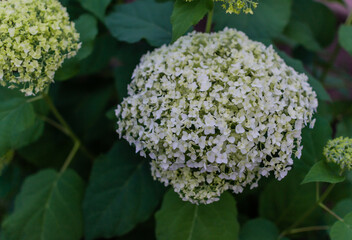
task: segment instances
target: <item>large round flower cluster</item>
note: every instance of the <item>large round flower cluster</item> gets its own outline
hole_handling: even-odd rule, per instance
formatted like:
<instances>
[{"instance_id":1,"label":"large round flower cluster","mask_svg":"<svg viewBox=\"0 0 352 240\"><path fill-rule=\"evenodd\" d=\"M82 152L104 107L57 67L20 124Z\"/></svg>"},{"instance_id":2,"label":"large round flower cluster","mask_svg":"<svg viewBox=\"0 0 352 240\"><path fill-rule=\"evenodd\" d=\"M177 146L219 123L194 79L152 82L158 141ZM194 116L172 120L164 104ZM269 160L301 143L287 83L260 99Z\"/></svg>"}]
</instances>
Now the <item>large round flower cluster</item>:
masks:
<instances>
[{"instance_id":1,"label":"large round flower cluster","mask_svg":"<svg viewBox=\"0 0 352 240\"><path fill-rule=\"evenodd\" d=\"M281 59L272 48L251 40L244 33L231 29L225 29L221 32L209 34L193 32L179 39L171 45L162 47L144 55L133 74L131 83L128 87L128 95L117 109L118 126L117 133L135 146L142 156L150 155L153 176L166 185L172 185L183 199L196 203L210 203L219 199L220 194L229 188L238 194L245 186L256 187L261 176L268 176L272 171L279 180L286 176L293 163L292 154L301 157L301 129L312 120L312 116L317 107L316 94L308 83L306 75L298 73Z\"/></svg>"},{"instance_id":2,"label":"large round flower cluster","mask_svg":"<svg viewBox=\"0 0 352 240\"><path fill-rule=\"evenodd\" d=\"M341 169L346 169L351 170L352 168L352 139L350 138L338 137L340 138L332 139L334 140L329 140L323 151L323 153L326 158L328 162L333 162L340 166Z\"/></svg>"},{"instance_id":3,"label":"large round flower cluster","mask_svg":"<svg viewBox=\"0 0 352 240\"><path fill-rule=\"evenodd\" d=\"M79 35L76 31L73 22L70 22L66 9L62 6L58 0L8 0L0 2L0 85L12 88L20 87L22 92L28 95L32 95L41 91L49 84L53 81L55 72L61 65L65 58L75 56L80 47L79 40Z\"/></svg>"}]
</instances>

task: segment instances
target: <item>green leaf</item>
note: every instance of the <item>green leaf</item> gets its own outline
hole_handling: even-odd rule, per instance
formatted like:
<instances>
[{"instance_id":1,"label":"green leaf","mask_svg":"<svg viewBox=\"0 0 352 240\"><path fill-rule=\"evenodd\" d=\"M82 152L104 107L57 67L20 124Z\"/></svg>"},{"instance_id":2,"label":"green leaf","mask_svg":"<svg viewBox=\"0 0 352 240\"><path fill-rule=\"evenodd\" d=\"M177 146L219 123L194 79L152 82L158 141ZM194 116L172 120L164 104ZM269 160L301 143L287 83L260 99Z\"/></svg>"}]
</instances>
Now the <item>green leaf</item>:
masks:
<instances>
[{"instance_id":1,"label":"green leaf","mask_svg":"<svg viewBox=\"0 0 352 240\"><path fill-rule=\"evenodd\" d=\"M126 44L120 47L120 48L117 52L118 59L121 64L114 69L115 85L116 89L120 100L127 96L127 85L131 82L131 78L133 71L137 65L140 61L141 56L147 52L150 48L144 44L141 43L137 44Z\"/></svg>"},{"instance_id":2,"label":"green leaf","mask_svg":"<svg viewBox=\"0 0 352 240\"><path fill-rule=\"evenodd\" d=\"M79 0L82 6L82 7L96 15L99 19L103 21L105 14L106 9L111 2L111 0Z\"/></svg>"},{"instance_id":3,"label":"green leaf","mask_svg":"<svg viewBox=\"0 0 352 240\"><path fill-rule=\"evenodd\" d=\"M237 15L233 14L226 14L223 8L219 4L215 5L214 19L215 25L215 30L221 30L226 27L236 28L237 29L245 32L252 39L261 41L274 38L279 36L283 31L289 20L291 12L291 0L264 0L259 3L257 8L255 10L253 15L247 14L241 14Z\"/></svg>"},{"instance_id":4,"label":"green leaf","mask_svg":"<svg viewBox=\"0 0 352 240\"><path fill-rule=\"evenodd\" d=\"M97 21L95 17L89 14L82 14L79 18L75 20L75 25L77 30L80 35L80 40L82 44L81 48L78 52L76 56L70 59L66 59L63 64L58 70L55 74L55 80L59 81L63 81L72 78L77 75L80 71L80 61L87 58L93 51L94 47L94 42L97 35L98 31Z\"/></svg>"},{"instance_id":5,"label":"green leaf","mask_svg":"<svg viewBox=\"0 0 352 240\"><path fill-rule=\"evenodd\" d=\"M5 200L5 198L12 198L13 194L17 192L19 189L24 176L24 170L20 168L16 163L9 165L1 172L0 177L0 199Z\"/></svg>"},{"instance_id":6,"label":"green leaf","mask_svg":"<svg viewBox=\"0 0 352 240\"><path fill-rule=\"evenodd\" d=\"M240 234L240 240L277 240L279 235L279 231L276 226L275 224L268 220L260 218L258 218L249 221L245 223L241 229Z\"/></svg>"},{"instance_id":7,"label":"green leaf","mask_svg":"<svg viewBox=\"0 0 352 240\"><path fill-rule=\"evenodd\" d=\"M97 37L95 41L95 46L93 51L89 57L80 62L81 67L80 68L80 75L90 75L98 72L105 68L108 64L110 60L115 54L118 49L117 40L114 38L108 33L104 35L102 35Z\"/></svg>"},{"instance_id":8,"label":"green leaf","mask_svg":"<svg viewBox=\"0 0 352 240\"><path fill-rule=\"evenodd\" d=\"M335 213L342 218L344 218L348 213L352 212L352 200L349 198L339 201L336 205L332 210ZM327 218L327 223L333 225L331 224L335 223L336 219L335 217L329 214L326 214Z\"/></svg>"},{"instance_id":9,"label":"green leaf","mask_svg":"<svg viewBox=\"0 0 352 240\"><path fill-rule=\"evenodd\" d=\"M341 182L345 180L345 177L338 175L337 171L336 171L329 166L325 161L320 161L316 163L315 163L310 170L303 180L302 184L313 182L320 182L337 183Z\"/></svg>"},{"instance_id":10,"label":"green leaf","mask_svg":"<svg viewBox=\"0 0 352 240\"><path fill-rule=\"evenodd\" d=\"M35 142L18 150L18 154L30 163L39 168L52 168L59 169L72 148L72 143L69 141L67 141L67 136L66 136L56 129L50 126L46 126L44 131L41 137ZM47 160L50 159L50 161Z\"/></svg>"},{"instance_id":11,"label":"green leaf","mask_svg":"<svg viewBox=\"0 0 352 240\"><path fill-rule=\"evenodd\" d=\"M299 168L296 163L295 168L289 172L287 177L280 181L273 179L270 183L266 185L259 198L259 216L270 220L276 223L278 227L285 229L299 218L316 203L315 196L315 187L313 184L299 185L303 178L304 169ZM302 224L308 224L316 220L316 211L314 213L308 216Z\"/></svg>"},{"instance_id":12,"label":"green leaf","mask_svg":"<svg viewBox=\"0 0 352 240\"><path fill-rule=\"evenodd\" d=\"M305 24L299 21L293 20L291 20L285 30L285 35L290 38L301 44L307 49L313 51L317 51L321 49L321 48L320 44L316 41L313 33L311 29Z\"/></svg>"},{"instance_id":13,"label":"green leaf","mask_svg":"<svg viewBox=\"0 0 352 240\"><path fill-rule=\"evenodd\" d=\"M330 236L331 240L343 240L352 239L352 212L351 212L344 217L344 222L338 221L332 226L330 232Z\"/></svg>"},{"instance_id":14,"label":"green leaf","mask_svg":"<svg viewBox=\"0 0 352 240\"><path fill-rule=\"evenodd\" d=\"M156 214L156 236L158 240L213 240L217 239L226 240L234 240L238 239L239 225L237 221L237 212L236 203L231 194L225 193L221 196L221 200L208 205L196 205L182 201L178 195L171 190L170 189L164 197L161 209Z\"/></svg>"},{"instance_id":15,"label":"green leaf","mask_svg":"<svg viewBox=\"0 0 352 240\"><path fill-rule=\"evenodd\" d=\"M303 129L302 134L303 142L302 140L303 147L301 160L310 165L312 165L319 161L323 159L323 150L327 142L332 136L332 129L329 122L326 118L320 117L319 114L316 118L316 122L314 128L312 129L307 128Z\"/></svg>"},{"instance_id":16,"label":"green leaf","mask_svg":"<svg viewBox=\"0 0 352 240\"><path fill-rule=\"evenodd\" d=\"M175 41L186 32L192 26L197 24L205 15L208 12L215 6L212 0L195 0L191 2L187 2L184 0L176 0L172 14L171 18L172 28L172 41Z\"/></svg>"},{"instance_id":17,"label":"green leaf","mask_svg":"<svg viewBox=\"0 0 352 240\"><path fill-rule=\"evenodd\" d=\"M352 26L350 25L341 25L339 29L338 35L339 39L339 42L342 47L351 55L352 55Z\"/></svg>"},{"instance_id":18,"label":"green leaf","mask_svg":"<svg viewBox=\"0 0 352 240\"><path fill-rule=\"evenodd\" d=\"M341 200L333 209L334 212L339 216L343 218L350 212L352 212L352 200L350 199L343 199L345 200Z\"/></svg>"},{"instance_id":19,"label":"green leaf","mask_svg":"<svg viewBox=\"0 0 352 240\"><path fill-rule=\"evenodd\" d=\"M97 21L95 17L89 14L83 14L76 20L75 21L75 26L77 30L80 34L80 40L82 43L81 49L78 52L76 57L78 61L79 60L85 59L87 57L91 54L94 48L94 41L98 33L98 25Z\"/></svg>"},{"instance_id":20,"label":"green leaf","mask_svg":"<svg viewBox=\"0 0 352 240\"><path fill-rule=\"evenodd\" d=\"M105 22L112 35L120 41L125 41L129 43L134 43L139 41L142 39L146 39L151 46L160 46L171 41L171 29L170 16L172 12L172 2L158 3L152 0L137 0L137 1L127 4L116 5L110 14L106 17Z\"/></svg>"},{"instance_id":21,"label":"green leaf","mask_svg":"<svg viewBox=\"0 0 352 240\"><path fill-rule=\"evenodd\" d=\"M336 18L333 12L327 7L323 4L319 2L312 0L293 0L292 10L291 21L299 22L307 27L301 29L302 33L295 33L298 34L303 34L307 33L305 28L309 28L313 34L313 36L316 40L322 47L326 47L328 45L332 42L335 35L336 29ZM300 31L298 28L295 30Z\"/></svg>"},{"instance_id":22,"label":"green leaf","mask_svg":"<svg viewBox=\"0 0 352 240\"><path fill-rule=\"evenodd\" d=\"M11 149L17 149L26 145L38 139L42 132L43 128L43 123L36 118L35 111L32 104L27 102L28 98L24 97L22 93L2 87L0 87L0 157L6 153Z\"/></svg>"},{"instance_id":23,"label":"green leaf","mask_svg":"<svg viewBox=\"0 0 352 240\"><path fill-rule=\"evenodd\" d=\"M82 236L83 223L82 218L81 205L84 189L84 184L80 177L72 170L68 170L61 174L53 170L44 170L27 178L19 194L16 199L14 212L3 222L3 231L2 233L7 240L29 240L33 239L50 240L79 240Z\"/></svg>"},{"instance_id":24,"label":"green leaf","mask_svg":"<svg viewBox=\"0 0 352 240\"><path fill-rule=\"evenodd\" d=\"M2 172L6 166L10 164L10 163L13 159L14 155L14 151L13 150L9 150L8 152L3 155L0 155L0 177L2 173Z\"/></svg>"},{"instance_id":25,"label":"green leaf","mask_svg":"<svg viewBox=\"0 0 352 240\"><path fill-rule=\"evenodd\" d=\"M336 135L337 137L341 136L348 137L352 137L352 117L346 117L342 119L337 125Z\"/></svg>"},{"instance_id":26,"label":"green leaf","mask_svg":"<svg viewBox=\"0 0 352 240\"><path fill-rule=\"evenodd\" d=\"M305 73L308 76L310 85L313 87L314 91L316 91L318 98L319 99L325 101L331 101L331 99L329 95L321 83L310 74L307 72L306 71L301 61L293 58L287 55L285 52L277 50L277 51L280 56L286 63L288 65L292 67L297 71L301 73Z\"/></svg>"},{"instance_id":27,"label":"green leaf","mask_svg":"<svg viewBox=\"0 0 352 240\"><path fill-rule=\"evenodd\" d=\"M131 230L139 223L148 219L156 208L162 195L162 186L153 180L149 168L149 163L147 159L142 158L135 154L132 148L124 141L120 141L114 145L112 149L108 154L97 159L94 164L85 197L84 204L85 231L87 239L92 239L100 237L108 238L125 234Z\"/></svg>"}]
</instances>

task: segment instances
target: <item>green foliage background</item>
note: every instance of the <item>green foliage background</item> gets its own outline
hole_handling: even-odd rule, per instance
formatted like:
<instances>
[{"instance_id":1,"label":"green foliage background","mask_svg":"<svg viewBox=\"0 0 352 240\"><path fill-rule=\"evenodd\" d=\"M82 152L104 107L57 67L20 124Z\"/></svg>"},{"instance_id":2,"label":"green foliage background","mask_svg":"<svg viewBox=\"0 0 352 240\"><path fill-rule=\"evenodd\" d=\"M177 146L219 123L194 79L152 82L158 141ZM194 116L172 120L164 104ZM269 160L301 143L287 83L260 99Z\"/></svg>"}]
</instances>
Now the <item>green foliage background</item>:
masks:
<instances>
[{"instance_id":1,"label":"green foliage background","mask_svg":"<svg viewBox=\"0 0 352 240\"><path fill-rule=\"evenodd\" d=\"M278 239L345 240L352 239L352 176L349 172L341 176L337 167L324 162L322 150L327 141L336 136L352 136L352 115L351 72L333 63L339 50L352 54L352 28L350 18L344 23L324 4L311 0L261 0L253 15L227 15L219 3L208 0L194 0L191 4L180 0L138 0L130 2L107 0L61 0L81 35L82 47L77 56L67 61L55 75L56 81L44 98L29 98L14 90L0 88L0 167L5 166L0 177L0 218L2 225L0 232L0 240L26 240L131 239L186 240L273 240ZM127 87L133 70L144 53L164 44L168 44L194 28L204 32L206 14L214 8L212 31L230 27L243 31L251 38L274 46L287 63L298 71L306 73L319 98L316 128L303 130L303 157L297 160L286 178L279 182L271 177L260 181L258 188L236 195L225 193L219 202L199 206L184 202L172 191L152 179L148 161L136 155L134 149L116 135L114 108L127 94ZM67 122L67 126L62 126L50 104L54 104ZM336 37L339 43L333 53L327 50ZM72 157L74 161L68 166L64 165L65 160ZM333 214L324 211L324 207L332 208Z\"/></svg>"}]
</instances>

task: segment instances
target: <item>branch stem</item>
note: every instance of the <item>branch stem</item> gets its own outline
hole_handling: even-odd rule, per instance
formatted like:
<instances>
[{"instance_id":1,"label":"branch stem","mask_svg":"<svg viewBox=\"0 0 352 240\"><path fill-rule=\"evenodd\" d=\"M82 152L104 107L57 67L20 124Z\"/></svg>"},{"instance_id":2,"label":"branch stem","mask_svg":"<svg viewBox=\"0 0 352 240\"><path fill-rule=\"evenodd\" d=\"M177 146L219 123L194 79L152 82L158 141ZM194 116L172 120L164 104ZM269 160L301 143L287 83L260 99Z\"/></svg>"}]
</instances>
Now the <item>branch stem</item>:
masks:
<instances>
[{"instance_id":1,"label":"branch stem","mask_svg":"<svg viewBox=\"0 0 352 240\"><path fill-rule=\"evenodd\" d=\"M325 191L318 199L311 208L310 208L299 218L298 218L296 222L295 222L289 227L286 230L282 231L278 239L280 239L284 236L288 234L292 229L294 229L306 219L321 203L325 200L332 190L334 188L335 184L331 184Z\"/></svg>"},{"instance_id":2,"label":"branch stem","mask_svg":"<svg viewBox=\"0 0 352 240\"><path fill-rule=\"evenodd\" d=\"M327 76L329 72L332 68L334 65L334 63L341 49L340 45L337 43L334 49L332 54L329 59L327 65L324 70L319 80L320 80L320 82L324 83Z\"/></svg>"},{"instance_id":3,"label":"branch stem","mask_svg":"<svg viewBox=\"0 0 352 240\"><path fill-rule=\"evenodd\" d=\"M42 99L43 97L43 95L39 95L28 99L27 102L28 103L34 102Z\"/></svg>"},{"instance_id":4,"label":"branch stem","mask_svg":"<svg viewBox=\"0 0 352 240\"><path fill-rule=\"evenodd\" d=\"M338 220L342 222L344 222L344 220L329 208L324 204L323 203L319 203L319 206L322 208L331 215L333 216Z\"/></svg>"},{"instance_id":5,"label":"branch stem","mask_svg":"<svg viewBox=\"0 0 352 240\"><path fill-rule=\"evenodd\" d=\"M214 12L214 8L211 8L213 9L209 11L207 18L206 27L205 31L206 33L210 33L211 31L212 24L212 20Z\"/></svg>"},{"instance_id":6,"label":"branch stem","mask_svg":"<svg viewBox=\"0 0 352 240\"><path fill-rule=\"evenodd\" d=\"M303 233L301 232L317 231L328 230L329 228L329 226L310 226L308 227L297 228L290 230L291 231L287 232L287 235L292 234Z\"/></svg>"},{"instance_id":7,"label":"branch stem","mask_svg":"<svg viewBox=\"0 0 352 240\"><path fill-rule=\"evenodd\" d=\"M74 158L81 145L80 142L76 141L75 140L74 145L71 151L65 161L60 171L60 174L62 174L67 168L70 164Z\"/></svg>"},{"instance_id":8,"label":"branch stem","mask_svg":"<svg viewBox=\"0 0 352 240\"><path fill-rule=\"evenodd\" d=\"M94 160L94 157L88 151L81 141L72 130L66 121L60 113L54 104L52 100L48 94L44 93L42 95L43 98L46 102L51 111L55 117L59 122L61 126L59 128L57 124L53 124L53 121L48 121L56 127L60 129L64 133L71 138L74 143L78 145L82 152L86 155L91 159Z\"/></svg>"}]
</instances>

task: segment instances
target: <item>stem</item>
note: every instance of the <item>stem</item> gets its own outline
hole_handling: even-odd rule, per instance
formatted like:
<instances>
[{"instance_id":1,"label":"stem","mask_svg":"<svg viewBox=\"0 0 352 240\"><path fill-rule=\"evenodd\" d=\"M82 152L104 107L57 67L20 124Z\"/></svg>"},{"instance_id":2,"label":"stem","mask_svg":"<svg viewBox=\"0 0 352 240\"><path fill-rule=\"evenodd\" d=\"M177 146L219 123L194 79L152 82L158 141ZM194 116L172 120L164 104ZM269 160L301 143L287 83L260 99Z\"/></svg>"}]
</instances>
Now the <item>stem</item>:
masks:
<instances>
[{"instance_id":1,"label":"stem","mask_svg":"<svg viewBox=\"0 0 352 240\"><path fill-rule=\"evenodd\" d=\"M305 227L293 229L288 232L287 231L287 235L292 234L300 233L304 232L315 231L328 230L329 228L329 226L311 226L309 227Z\"/></svg>"},{"instance_id":2,"label":"stem","mask_svg":"<svg viewBox=\"0 0 352 240\"><path fill-rule=\"evenodd\" d=\"M331 184L326 190L321 197L317 200L315 204L310 208L295 222L289 227L280 234L279 239L286 235L293 229L297 226L309 216L320 204L321 203L325 200L332 190L334 188L335 184Z\"/></svg>"},{"instance_id":3,"label":"stem","mask_svg":"<svg viewBox=\"0 0 352 240\"><path fill-rule=\"evenodd\" d=\"M38 95L38 96L31 98L27 100L27 103L36 102L34 101L41 100L43 97L43 95Z\"/></svg>"},{"instance_id":4,"label":"stem","mask_svg":"<svg viewBox=\"0 0 352 240\"><path fill-rule=\"evenodd\" d=\"M68 124L55 106L52 100L48 94L44 93L42 95L44 100L45 100L51 111L56 118L59 122L64 130L63 132L67 135L72 139L74 143L79 143L79 146L83 153L84 152L90 159L94 160L94 156L91 155L86 148L82 143L80 139L77 137Z\"/></svg>"},{"instance_id":5,"label":"stem","mask_svg":"<svg viewBox=\"0 0 352 240\"><path fill-rule=\"evenodd\" d=\"M329 72L333 66L336 59L341 49L340 45L337 43L331 56L328 62L327 66L324 70L320 78L320 82L324 82Z\"/></svg>"},{"instance_id":6,"label":"stem","mask_svg":"<svg viewBox=\"0 0 352 240\"><path fill-rule=\"evenodd\" d=\"M337 219L342 222L344 222L344 220L330 209L324 204L323 203L319 203L320 208L321 207L331 215L335 217Z\"/></svg>"},{"instance_id":7,"label":"stem","mask_svg":"<svg viewBox=\"0 0 352 240\"><path fill-rule=\"evenodd\" d=\"M316 201L319 201L320 193L320 186L319 182L316 182Z\"/></svg>"},{"instance_id":8,"label":"stem","mask_svg":"<svg viewBox=\"0 0 352 240\"><path fill-rule=\"evenodd\" d=\"M213 14L214 12L214 8L211 8L213 9L209 11L208 14L207 19L205 32L208 33L212 32L211 31L212 23Z\"/></svg>"},{"instance_id":9,"label":"stem","mask_svg":"<svg viewBox=\"0 0 352 240\"><path fill-rule=\"evenodd\" d=\"M66 135L68 135L68 134L67 130L58 123L55 121L51 119L44 116L38 115L36 116L43 121L44 121L52 126L56 128L62 132Z\"/></svg>"},{"instance_id":10,"label":"stem","mask_svg":"<svg viewBox=\"0 0 352 240\"><path fill-rule=\"evenodd\" d=\"M60 171L60 174L62 174L67 168L74 158L74 157L79 149L81 144L79 143L81 142L75 141L74 145L71 151L65 161Z\"/></svg>"},{"instance_id":11,"label":"stem","mask_svg":"<svg viewBox=\"0 0 352 240\"><path fill-rule=\"evenodd\" d=\"M348 16L345 22L346 25L351 25L352 23L352 11L351 11Z\"/></svg>"}]
</instances>

